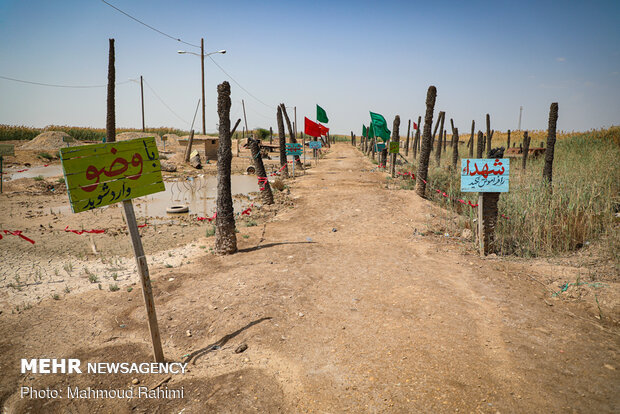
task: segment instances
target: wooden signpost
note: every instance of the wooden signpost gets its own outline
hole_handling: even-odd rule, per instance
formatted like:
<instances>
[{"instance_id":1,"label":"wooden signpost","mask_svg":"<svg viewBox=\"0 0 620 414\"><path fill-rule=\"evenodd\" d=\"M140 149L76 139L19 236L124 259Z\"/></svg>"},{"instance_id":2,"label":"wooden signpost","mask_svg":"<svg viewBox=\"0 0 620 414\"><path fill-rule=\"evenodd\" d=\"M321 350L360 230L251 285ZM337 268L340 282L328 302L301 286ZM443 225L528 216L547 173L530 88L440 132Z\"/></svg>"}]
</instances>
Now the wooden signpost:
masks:
<instances>
[{"instance_id":1,"label":"wooden signpost","mask_svg":"<svg viewBox=\"0 0 620 414\"><path fill-rule=\"evenodd\" d=\"M480 255L487 255L490 251L491 243L494 238L494 232L497 221L498 215L497 205L499 200L500 192L509 192L509 159L462 159L461 168L461 192L478 192L478 235L480 251Z\"/></svg>"},{"instance_id":2,"label":"wooden signpost","mask_svg":"<svg viewBox=\"0 0 620 414\"><path fill-rule=\"evenodd\" d=\"M60 153L66 185L73 213L85 211L119 202L123 203L124 213L131 239L141 281L155 361L164 363L164 358L146 258L144 252L131 199L165 190L159 157L154 137L126 141L62 148Z\"/></svg>"},{"instance_id":3,"label":"wooden signpost","mask_svg":"<svg viewBox=\"0 0 620 414\"><path fill-rule=\"evenodd\" d=\"M286 152L286 156L293 156L293 171L292 169L293 178L295 178L295 162L294 156L302 156L303 152L303 148L301 143L286 143L286 148L285 146Z\"/></svg>"},{"instance_id":4,"label":"wooden signpost","mask_svg":"<svg viewBox=\"0 0 620 414\"><path fill-rule=\"evenodd\" d=\"M2 193L3 189L2 190L3 180L3 156L14 156L14 145L6 144L0 144L0 193Z\"/></svg>"}]
</instances>

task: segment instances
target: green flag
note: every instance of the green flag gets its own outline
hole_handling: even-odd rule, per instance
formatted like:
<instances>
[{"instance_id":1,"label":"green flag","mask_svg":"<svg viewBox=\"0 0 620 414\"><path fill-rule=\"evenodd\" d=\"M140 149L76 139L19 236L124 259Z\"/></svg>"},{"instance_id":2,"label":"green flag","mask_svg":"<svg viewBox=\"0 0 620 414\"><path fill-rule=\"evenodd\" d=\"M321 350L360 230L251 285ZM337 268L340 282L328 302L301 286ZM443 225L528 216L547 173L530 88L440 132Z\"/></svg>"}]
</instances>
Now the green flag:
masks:
<instances>
[{"instance_id":1,"label":"green flag","mask_svg":"<svg viewBox=\"0 0 620 414\"><path fill-rule=\"evenodd\" d=\"M368 138L370 139L375 138L374 129L373 123L371 122L367 130L368 134Z\"/></svg>"},{"instance_id":2,"label":"green flag","mask_svg":"<svg viewBox=\"0 0 620 414\"><path fill-rule=\"evenodd\" d=\"M325 110L318 105L317 106L317 120L318 122L329 123L328 118L326 113Z\"/></svg>"},{"instance_id":3,"label":"green flag","mask_svg":"<svg viewBox=\"0 0 620 414\"><path fill-rule=\"evenodd\" d=\"M367 131L367 129L365 125L363 125L362 134L363 137L366 137Z\"/></svg>"},{"instance_id":4,"label":"green flag","mask_svg":"<svg viewBox=\"0 0 620 414\"><path fill-rule=\"evenodd\" d=\"M376 113L370 112L372 123L374 135L381 138L386 142L390 140L391 131L387 127L387 123L385 119L382 115Z\"/></svg>"}]
</instances>

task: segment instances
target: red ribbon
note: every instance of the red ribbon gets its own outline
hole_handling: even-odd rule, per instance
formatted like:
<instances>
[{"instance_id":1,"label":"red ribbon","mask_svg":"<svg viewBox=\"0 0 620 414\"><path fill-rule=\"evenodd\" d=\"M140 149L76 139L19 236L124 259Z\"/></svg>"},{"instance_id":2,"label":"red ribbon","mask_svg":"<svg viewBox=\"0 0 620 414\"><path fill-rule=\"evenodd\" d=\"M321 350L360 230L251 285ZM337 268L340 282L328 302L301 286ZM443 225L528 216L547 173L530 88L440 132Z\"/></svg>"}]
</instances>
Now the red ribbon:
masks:
<instances>
[{"instance_id":1,"label":"red ribbon","mask_svg":"<svg viewBox=\"0 0 620 414\"><path fill-rule=\"evenodd\" d=\"M250 207L249 207L243 211L242 211L241 215L247 215L249 216L253 206L253 202Z\"/></svg>"},{"instance_id":2,"label":"red ribbon","mask_svg":"<svg viewBox=\"0 0 620 414\"><path fill-rule=\"evenodd\" d=\"M98 234L103 233L106 231L103 229L81 230L76 230L68 229L68 225L67 227L66 225L65 232L72 232L76 234L80 235L84 233L91 233ZM137 226L140 227L144 227L142 226Z\"/></svg>"},{"instance_id":3,"label":"red ribbon","mask_svg":"<svg viewBox=\"0 0 620 414\"><path fill-rule=\"evenodd\" d=\"M18 170L15 172L19 173L27 171L29 169L24 169L20 170Z\"/></svg>"},{"instance_id":4,"label":"red ribbon","mask_svg":"<svg viewBox=\"0 0 620 414\"><path fill-rule=\"evenodd\" d=\"M15 231L3 230L4 234L8 234L18 236L23 239L31 243L31 244L35 244L35 241L27 237L22 234L22 231L18 230ZM0 240L2 238L1 234L0 236Z\"/></svg>"},{"instance_id":5,"label":"red ribbon","mask_svg":"<svg viewBox=\"0 0 620 414\"><path fill-rule=\"evenodd\" d=\"M209 218L205 217L197 217L198 222L199 221L203 221L206 220L210 222L216 218L217 214L215 212L213 216Z\"/></svg>"}]
</instances>

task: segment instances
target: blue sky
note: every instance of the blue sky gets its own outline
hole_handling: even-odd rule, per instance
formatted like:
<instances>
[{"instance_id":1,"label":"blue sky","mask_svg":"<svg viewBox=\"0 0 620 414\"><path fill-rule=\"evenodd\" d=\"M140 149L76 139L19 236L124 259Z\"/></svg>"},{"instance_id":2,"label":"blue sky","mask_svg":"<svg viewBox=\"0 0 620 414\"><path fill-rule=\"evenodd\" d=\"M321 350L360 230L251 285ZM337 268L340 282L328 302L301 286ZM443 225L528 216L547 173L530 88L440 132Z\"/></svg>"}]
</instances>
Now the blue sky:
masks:
<instances>
[{"instance_id":1,"label":"blue sky","mask_svg":"<svg viewBox=\"0 0 620 414\"><path fill-rule=\"evenodd\" d=\"M620 2L572 2L522 1L516 2L406 1L231 1L109 0L112 4L160 30L197 45L204 36L206 53L225 48L228 54L212 57L254 97L231 81L233 121L242 116L241 99L245 100L249 128L275 126L276 104L296 106L300 126L304 115L314 119L317 102L329 113L331 132L360 134L361 125L369 120L368 110L384 114L390 126L395 115L401 115L401 135L406 134L406 121L424 114L426 90L430 84L438 88L436 111L444 110L462 132L468 132L473 118L481 128L486 113L490 113L494 130L517 129L519 106L524 106L522 129L546 129L549 104L558 101L560 130L582 130L620 124ZM168 126L189 129L200 92L200 58L176 53L180 49L199 52L140 25L98 0L32 1L0 0L0 76L61 85L106 85L107 77L108 38L115 38L117 84L143 75L151 89L145 86L146 127ZM74 89L29 85L0 79L0 123L43 127L52 124L105 127L106 88ZM127 82L116 87L117 127L141 127L140 92L137 82ZM216 85L229 78L207 58L205 64L206 75L207 131L216 131ZM158 100L152 90L171 108L174 114ZM200 130L201 118L198 114L195 129Z\"/></svg>"}]
</instances>

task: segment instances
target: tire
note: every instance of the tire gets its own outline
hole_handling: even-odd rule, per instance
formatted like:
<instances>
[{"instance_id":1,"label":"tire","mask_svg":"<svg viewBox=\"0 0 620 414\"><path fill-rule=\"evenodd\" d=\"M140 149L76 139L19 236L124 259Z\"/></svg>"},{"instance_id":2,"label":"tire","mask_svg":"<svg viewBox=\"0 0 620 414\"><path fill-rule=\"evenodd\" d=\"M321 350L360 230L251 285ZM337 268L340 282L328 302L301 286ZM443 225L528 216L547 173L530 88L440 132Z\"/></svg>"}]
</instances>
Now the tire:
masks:
<instances>
[{"instance_id":1,"label":"tire","mask_svg":"<svg viewBox=\"0 0 620 414\"><path fill-rule=\"evenodd\" d=\"M246 170L246 173L249 174L255 174L256 172L255 167L253 166L248 166Z\"/></svg>"},{"instance_id":2,"label":"tire","mask_svg":"<svg viewBox=\"0 0 620 414\"><path fill-rule=\"evenodd\" d=\"M171 206L166 209L166 212L170 214L185 213L189 212L189 207L185 205L173 205L175 206Z\"/></svg>"}]
</instances>

